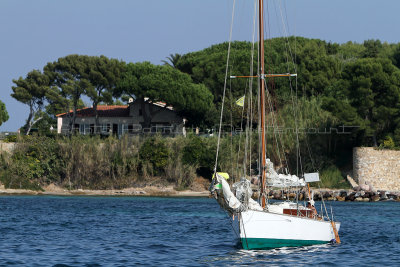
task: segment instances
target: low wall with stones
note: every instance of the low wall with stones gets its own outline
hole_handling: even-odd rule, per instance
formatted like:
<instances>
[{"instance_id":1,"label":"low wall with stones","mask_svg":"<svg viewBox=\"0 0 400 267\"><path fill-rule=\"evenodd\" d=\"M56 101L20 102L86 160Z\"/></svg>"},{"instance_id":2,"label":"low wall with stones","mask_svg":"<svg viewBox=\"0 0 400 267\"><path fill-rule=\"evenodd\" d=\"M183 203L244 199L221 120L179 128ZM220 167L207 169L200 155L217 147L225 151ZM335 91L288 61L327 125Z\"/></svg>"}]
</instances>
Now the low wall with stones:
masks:
<instances>
[{"instance_id":1,"label":"low wall with stones","mask_svg":"<svg viewBox=\"0 0 400 267\"><path fill-rule=\"evenodd\" d=\"M0 140L0 152L3 152L4 151L9 153L13 151L15 147L15 143L9 143L1 142Z\"/></svg>"},{"instance_id":2,"label":"low wall with stones","mask_svg":"<svg viewBox=\"0 0 400 267\"><path fill-rule=\"evenodd\" d=\"M373 190L400 191L400 151L392 150L380 150L370 147L357 147L353 149L353 178L361 185L366 184L372 187Z\"/></svg>"}]
</instances>

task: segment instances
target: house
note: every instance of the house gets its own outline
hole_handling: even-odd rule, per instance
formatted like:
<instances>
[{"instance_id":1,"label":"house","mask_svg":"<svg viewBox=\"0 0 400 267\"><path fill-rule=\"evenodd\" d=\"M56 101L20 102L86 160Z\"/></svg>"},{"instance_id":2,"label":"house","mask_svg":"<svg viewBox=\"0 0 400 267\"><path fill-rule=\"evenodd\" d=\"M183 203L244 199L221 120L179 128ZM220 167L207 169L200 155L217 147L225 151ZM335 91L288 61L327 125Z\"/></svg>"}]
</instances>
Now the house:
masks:
<instances>
[{"instance_id":1,"label":"house","mask_svg":"<svg viewBox=\"0 0 400 267\"><path fill-rule=\"evenodd\" d=\"M120 136L124 134L160 133L165 134L185 134L185 119L177 114L173 107L169 106L162 102L152 102L147 98L142 99L130 99L128 105L97 105L98 117L98 124L96 128L95 111L93 107L83 108L76 111L76 115L75 122L71 130L83 134L98 134L107 135L114 134ZM72 119L72 111L57 115L57 132L60 134L68 134L70 130L70 122Z\"/></svg>"}]
</instances>

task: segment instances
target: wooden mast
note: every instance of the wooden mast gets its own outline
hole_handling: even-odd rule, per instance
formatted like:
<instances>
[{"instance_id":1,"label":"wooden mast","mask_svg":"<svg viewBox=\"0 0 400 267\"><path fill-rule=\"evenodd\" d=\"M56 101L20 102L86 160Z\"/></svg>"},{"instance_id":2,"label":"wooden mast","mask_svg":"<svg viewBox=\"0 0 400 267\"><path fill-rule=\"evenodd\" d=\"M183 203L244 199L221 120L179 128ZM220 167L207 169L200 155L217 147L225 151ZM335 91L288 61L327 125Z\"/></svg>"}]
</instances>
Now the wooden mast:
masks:
<instances>
[{"instance_id":1,"label":"wooden mast","mask_svg":"<svg viewBox=\"0 0 400 267\"><path fill-rule=\"evenodd\" d=\"M264 26L263 15L264 13L263 0L258 0L259 12L259 51L260 71L259 86L260 94L259 92L260 98L260 109L261 131L262 136L261 139L262 150L261 157L261 204L264 209L266 204L265 191L264 192L266 176L265 170L266 158L266 154L265 147L266 149L265 130L265 78L264 55Z\"/></svg>"}]
</instances>

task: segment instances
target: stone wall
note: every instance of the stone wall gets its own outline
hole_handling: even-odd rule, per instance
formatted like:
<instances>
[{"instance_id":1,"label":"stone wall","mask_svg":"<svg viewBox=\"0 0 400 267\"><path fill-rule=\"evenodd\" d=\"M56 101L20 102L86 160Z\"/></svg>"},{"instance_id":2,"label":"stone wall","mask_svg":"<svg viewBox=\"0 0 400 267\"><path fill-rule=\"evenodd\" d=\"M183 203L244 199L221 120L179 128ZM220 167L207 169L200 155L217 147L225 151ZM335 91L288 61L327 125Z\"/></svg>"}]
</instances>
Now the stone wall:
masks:
<instances>
[{"instance_id":1,"label":"stone wall","mask_svg":"<svg viewBox=\"0 0 400 267\"><path fill-rule=\"evenodd\" d=\"M353 176L360 185L365 184L372 186L372 190L400 191L400 151L392 150L380 150L370 147L357 147L353 149Z\"/></svg>"},{"instance_id":2,"label":"stone wall","mask_svg":"<svg viewBox=\"0 0 400 267\"><path fill-rule=\"evenodd\" d=\"M9 153L12 152L15 146L15 143L7 143L0 141L0 152L3 152L4 151Z\"/></svg>"}]
</instances>

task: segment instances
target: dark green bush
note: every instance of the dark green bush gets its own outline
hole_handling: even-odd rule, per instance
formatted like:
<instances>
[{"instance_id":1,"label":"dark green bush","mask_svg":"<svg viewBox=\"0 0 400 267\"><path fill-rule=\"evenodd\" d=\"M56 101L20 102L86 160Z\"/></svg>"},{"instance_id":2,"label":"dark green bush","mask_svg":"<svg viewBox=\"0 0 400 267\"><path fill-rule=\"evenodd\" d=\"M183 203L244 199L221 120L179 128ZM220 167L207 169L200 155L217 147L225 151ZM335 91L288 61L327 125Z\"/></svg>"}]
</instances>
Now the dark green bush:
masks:
<instances>
[{"instance_id":1,"label":"dark green bush","mask_svg":"<svg viewBox=\"0 0 400 267\"><path fill-rule=\"evenodd\" d=\"M146 139L139 151L139 157L141 161L142 171L145 171L145 169L151 167L154 171L154 175L161 175L165 173L165 167L167 166L170 153L167 147L165 139L159 136L157 136Z\"/></svg>"}]
</instances>

